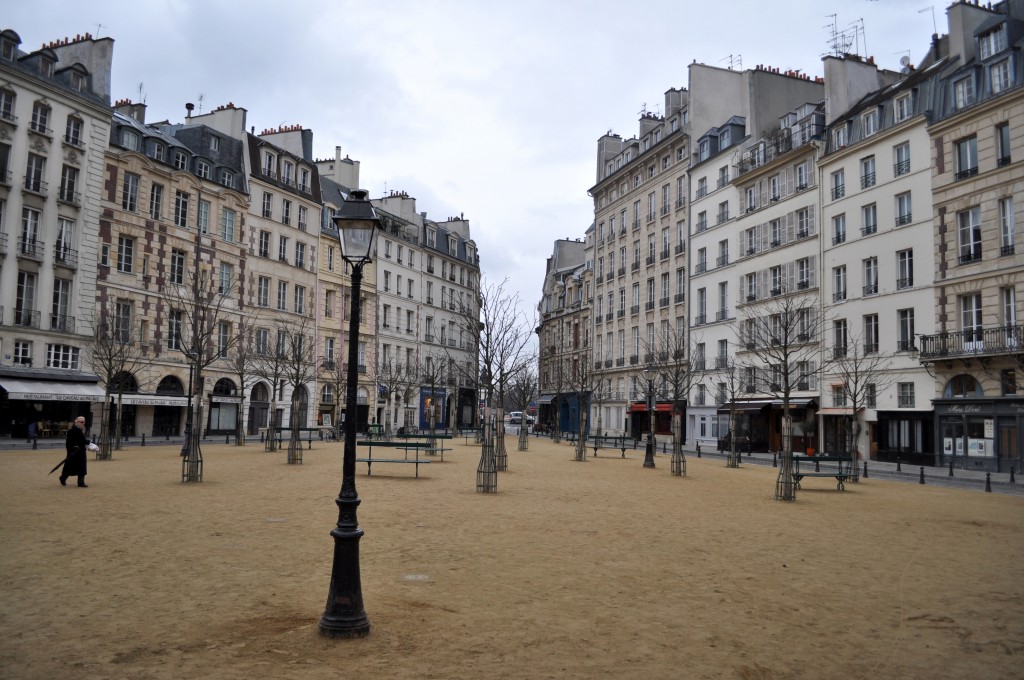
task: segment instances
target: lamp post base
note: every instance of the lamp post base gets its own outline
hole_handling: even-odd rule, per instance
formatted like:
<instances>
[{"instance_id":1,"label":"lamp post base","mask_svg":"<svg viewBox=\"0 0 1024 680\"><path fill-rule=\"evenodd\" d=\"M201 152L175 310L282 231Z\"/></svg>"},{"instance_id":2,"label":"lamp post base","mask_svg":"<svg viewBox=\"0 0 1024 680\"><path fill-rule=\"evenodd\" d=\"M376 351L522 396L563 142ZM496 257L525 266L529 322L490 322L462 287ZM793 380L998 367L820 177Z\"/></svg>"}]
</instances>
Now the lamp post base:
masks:
<instances>
[{"instance_id":1,"label":"lamp post base","mask_svg":"<svg viewBox=\"0 0 1024 680\"><path fill-rule=\"evenodd\" d=\"M364 532L359 528L347 528L337 527L330 532L335 542L333 565L326 608L319 622L320 633L325 636L335 638L355 638L368 636L370 629L370 622L363 606L359 565L359 540Z\"/></svg>"}]
</instances>

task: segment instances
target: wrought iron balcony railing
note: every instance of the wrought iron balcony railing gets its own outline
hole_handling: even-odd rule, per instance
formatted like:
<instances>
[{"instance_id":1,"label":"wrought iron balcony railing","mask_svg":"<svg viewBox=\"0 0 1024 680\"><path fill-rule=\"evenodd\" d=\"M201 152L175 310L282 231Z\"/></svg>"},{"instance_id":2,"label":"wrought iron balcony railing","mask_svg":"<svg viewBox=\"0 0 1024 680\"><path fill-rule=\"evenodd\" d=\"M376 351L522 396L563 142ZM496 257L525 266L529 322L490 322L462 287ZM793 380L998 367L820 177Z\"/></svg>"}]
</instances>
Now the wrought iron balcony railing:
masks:
<instances>
[{"instance_id":1,"label":"wrought iron balcony railing","mask_svg":"<svg viewBox=\"0 0 1024 680\"><path fill-rule=\"evenodd\" d=\"M1002 354L1017 354L1024 351L1024 325L1010 325L1012 326L983 327L937 334L920 336L921 345L920 350L920 359L942 359L963 356L988 356Z\"/></svg>"}]
</instances>

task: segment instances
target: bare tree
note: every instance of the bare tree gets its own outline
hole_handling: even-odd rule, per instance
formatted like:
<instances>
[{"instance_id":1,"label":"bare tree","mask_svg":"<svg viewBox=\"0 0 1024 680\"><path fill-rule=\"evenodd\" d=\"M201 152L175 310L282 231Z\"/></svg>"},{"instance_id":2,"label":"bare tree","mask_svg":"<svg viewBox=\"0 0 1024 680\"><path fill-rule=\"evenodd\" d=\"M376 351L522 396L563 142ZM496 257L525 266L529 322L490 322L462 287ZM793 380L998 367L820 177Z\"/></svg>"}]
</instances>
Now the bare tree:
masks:
<instances>
[{"instance_id":1,"label":"bare tree","mask_svg":"<svg viewBox=\"0 0 1024 680\"><path fill-rule=\"evenodd\" d=\"M861 428L859 413L865 406L870 407L874 405L877 394L896 382L898 375L891 370L891 355L881 355L876 341L855 337L849 346L836 352L834 360L828 371L829 377L835 379L838 389L833 395L840 403L833 404L838 407L848 406L850 410L848 417L852 438L852 480L859 481L859 439Z\"/></svg>"},{"instance_id":2,"label":"bare tree","mask_svg":"<svg viewBox=\"0 0 1024 680\"><path fill-rule=\"evenodd\" d=\"M230 351L226 363L228 372L236 379L239 386L241 400L236 415L236 445L242 447L245 443L245 434L243 424L243 420L245 397L249 390L255 383L257 377L253 367L256 357L255 339L256 325L256 317L243 316L238 322L237 331L237 339Z\"/></svg>"},{"instance_id":3,"label":"bare tree","mask_svg":"<svg viewBox=\"0 0 1024 680\"><path fill-rule=\"evenodd\" d=\"M104 405L101 411L101 441L97 459L111 459L113 447L111 425L112 414L110 406L113 394L117 395L117 408L120 409L121 399L129 378L150 362L146 348L135 335L136 325L123 309L118 310L117 303L102 302L98 307L88 354L88 362L92 371L100 377L105 387ZM120 430L118 432L116 448L120 448ZM122 422L119 414L116 422Z\"/></svg>"},{"instance_id":4,"label":"bare tree","mask_svg":"<svg viewBox=\"0 0 1024 680\"><path fill-rule=\"evenodd\" d=\"M289 431L288 464L302 463L300 436L300 427L302 420L300 412L304 402L308 407L309 395L306 386L314 383L317 375L315 334L312 326L311 317L303 315L296 320L279 321L277 328L279 343L284 343L282 383L291 388L291 400L289 410ZM308 401L300 402L300 397L305 392Z\"/></svg>"},{"instance_id":5,"label":"bare tree","mask_svg":"<svg viewBox=\"0 0 1024 680\"><path fill-rule=\"evenodd\" d=\"M722 364L716 368L716 376L720 381L720 385L724 390L724 394L720 394L719 399L728 399L729 409L729 418L727 467L738 467L740 459L738 448L739 435L738 431L737 402L745 395L738 368L734 360L727 358Z\"/></svg>"},{"instance_id":6,"label":"bare tree","mask_svg":"<svg viewBox=\"0 0 1024 680\"><path fill-rule=\"evenodd\" d=\"M781 400L783 407L782 442L782 463L779 467L775 496L776 500L793 501L796 497L796 488L792 477L793 455L791 403L792 393L802 386L808 384L811 376L820 372L829 361L828 357L822 358L819 345L823 335L824 316L817 312L817 298L800 290L790 290L783 285L770 291L771 297L763 304L751 310L752 314L741 320L736 328L742 353L740 360L741 371L745 392L769 394Z\"/></svg>"},{"instance_id":7,"label":"bare tree","mask_svg":"<svg viewBox=\"0 0 1024 680\"><path fill-rule=\"evenodd\" d=\"M692 388L702 381L706 371L705 357L696 351L697 344L684 328L667 325L654 337L654 347L644 342L644 351L647 368L656 374L661 393L672 405L672 426L673 443L671 469L672 475L685 476L685 458L683 451L686 403Z\"/></svg>"},{"instance_id":8,"label":"bare tree","mask_svg":"<svg viewBox=\"0 0 1024 680\"><path fill-rule=\"evenodd\" d=\"M267 452L276 450L276 433L281 424L277 418L277 400L287 380L288 370L289 333L291 326L290 321L277 317L273 327L274 335L271 339L270 329L257 329L257 338L252 365L252 371L255 377L266 381L270 387L270 420L266 445Z\"/></svg>"},{"instance_id":9,"label":"bare tree","mask_svg":"<svg viewBox=\"0 0 1024 680\"><path fill-rule=\"evenodd\" d=\"M508 389L508 397L515 410L520 410L524 414L520 429L518 449L522 451L528 450L528 421L529 405L537 393L538 389L537 375L529 366L513 378Z\"/></svg>"},{"instance_id":10,"label":"bare tree","mask_svg":"<svg viewBox=\"0 0 1024 680\"><path fill-rule=\"evenodd\" d=\"M424 414L431 435L436 434L436 424L441 415L440 404L435 400L441 385L447 385L445 378L446 355L440 352L425 352L419 364L418 371L420 383L429 393L427 409Z\"/></svg>"},{"instance_id":11,"label":"bare tree","mask_svg":"<svg viewBox=\"0 0 1024 680\"><path fill-rule=\"evenodd\" d=\"M376 380L382 394L387 400L388 405L385 411L385 420L384 427L386 436L391 435L393 423L392 418L394 409L399 408L404 409L413 404L415 399L415 388L418 374L416 364L410 365L402 361L396 352L395 356L388 355L378 352L376 358L375 370ZM396 422L401 422L401 418L395 417ZM345 376L341 376L342 382Z\"/></svg>"},{"instance_id":12,"label":"bare tree","mask_svg":"<svg viewBox=\"0 0 1024 680\"><path fill-rule=\"evenodd\" d=\"M593 355L589 345L575 350L558 363L571 362L565 369L567 392L575 398L577 404L578 416L576 423L576 460L586 460L586 443L587 421L592 394L596 389L597 380L593 367Z\"/></svg>"}]
</instances>

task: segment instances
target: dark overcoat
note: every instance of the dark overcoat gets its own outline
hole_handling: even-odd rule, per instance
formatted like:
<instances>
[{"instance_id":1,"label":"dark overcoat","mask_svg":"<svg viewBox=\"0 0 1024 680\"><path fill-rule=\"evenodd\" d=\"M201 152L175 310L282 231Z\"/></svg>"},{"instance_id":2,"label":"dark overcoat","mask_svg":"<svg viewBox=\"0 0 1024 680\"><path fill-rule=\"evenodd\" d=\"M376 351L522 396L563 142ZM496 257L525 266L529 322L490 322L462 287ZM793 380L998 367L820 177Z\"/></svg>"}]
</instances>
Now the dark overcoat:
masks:
<instances>
[{"instance_id":1,"label":"dark overcoat","mask_svg":"<svg viewBox=\"0 0 1024 680\"><path fill-rule=\"evenodd\" d=\"M67 457L61 473L63 477L83 476L87 474L87 461L86 448L88 443L84 431L76 426L72 425L69 429L66 440L66 445Z\"/></svg>"}]
</instances>

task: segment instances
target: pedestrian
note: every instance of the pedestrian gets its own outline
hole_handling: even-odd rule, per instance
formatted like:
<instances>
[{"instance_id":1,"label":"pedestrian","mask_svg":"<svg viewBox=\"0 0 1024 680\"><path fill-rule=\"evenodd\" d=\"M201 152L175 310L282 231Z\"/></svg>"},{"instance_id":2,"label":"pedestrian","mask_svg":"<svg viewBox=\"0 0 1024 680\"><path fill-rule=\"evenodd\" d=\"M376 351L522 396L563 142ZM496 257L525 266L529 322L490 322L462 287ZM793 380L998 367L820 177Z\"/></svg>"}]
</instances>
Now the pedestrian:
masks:
<instances>
[{"instance_id":1,"label":"pedestrian","mask_svg":"<svg viewBox=\"0 0 1024 680\"><path fill-rule=\"evenodd\" d=\"M71 476L78 476L78 487L86 488L85 479L87 472L87 457L86 453L87 441L85 433L85 420L84 416L78 416L74 422L73 427L69 428L66 440L66 450L67 454L60 478L60 484L66 486L66 479Z\"/></svg>"},{"instance_id":2,"label":"pedestrian","mask_svg":"<svg viewBox=\"0 0 1024 680\"><path fill-rule=\"evenodd\" d=\"M33 420L29 422L28 427L28 442L30 443L37 438L38 434L37 426L37 422Z\"/></svg>"}]
</instances>

